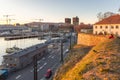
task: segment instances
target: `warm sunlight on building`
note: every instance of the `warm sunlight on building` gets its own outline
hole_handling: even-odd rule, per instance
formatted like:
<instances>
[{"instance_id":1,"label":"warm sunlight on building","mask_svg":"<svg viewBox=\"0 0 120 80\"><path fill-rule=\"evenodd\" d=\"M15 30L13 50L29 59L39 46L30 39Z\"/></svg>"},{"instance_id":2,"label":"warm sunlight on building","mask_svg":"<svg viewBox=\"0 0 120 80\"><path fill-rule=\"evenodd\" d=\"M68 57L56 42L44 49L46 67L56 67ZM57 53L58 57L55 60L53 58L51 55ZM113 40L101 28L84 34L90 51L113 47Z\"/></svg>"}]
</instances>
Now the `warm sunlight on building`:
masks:
<instances>
[{"instance_id":1,"label":"warm sunlight on building","mask_svg":"<svg viewBox=\"0 0 120 80\"><path fill-rule=\"evenodd\" d=\"M93 29L93 34L110 34L119 35L120 37L120 15L118 14L116 15L114 15L104 19L103 20L98 22L94 24Z\"/></svg>"}]
</instances>

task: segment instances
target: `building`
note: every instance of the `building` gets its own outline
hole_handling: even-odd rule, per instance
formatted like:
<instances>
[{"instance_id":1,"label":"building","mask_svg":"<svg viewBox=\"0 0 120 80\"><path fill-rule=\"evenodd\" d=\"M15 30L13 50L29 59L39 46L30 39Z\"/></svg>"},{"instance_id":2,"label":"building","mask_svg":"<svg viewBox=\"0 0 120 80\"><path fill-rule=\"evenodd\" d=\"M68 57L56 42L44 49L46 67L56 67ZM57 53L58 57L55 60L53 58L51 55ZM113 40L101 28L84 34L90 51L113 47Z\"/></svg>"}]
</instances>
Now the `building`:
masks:
<instances>
[{"instance_id":1,"label":"building","mask_svg":"<svg viewBox=\"0 0 120 80\"><path fill-rule=\"evenodd\" d=\"M112 34L120 36L120 15L118 14L114 14L116 15L113 15L98 22L93 25L93 34Z\"/></svg>"},{"instance_id":2,"label":"building","mask_svg":"<svg viewBox=\"0 0 120 80\"><path fill-rule=\"evenodd\" d=\"M24 34L31 33L32 31L32 29L26 26L22 25L17 26L11 25L0 25L0 36L16 36L17 35L18 36Z\"/></svg>"},{"instance_id":3,"label":"building","mask_svg":"<svg viewBox=\"0 0 120 80\"><path fill-rule=\"evenodd\" d=\"M48 22L30 22L32 23L27 23L27 26L31 27L33 30L34 31L41 31L48 32L50 30L55 30L56 32L56 28L57 30L60 23L56 23Z\"/></svg>"},{"instance_id":4,"label":"building","mask_svg":"<svg viewBox=\"0 0 120 80\"><path fill-rule=\"evenodd\" d=\"M48 50L47 48L48 44L40 43L42 44L39 44L29 47L18 52L13 53L9 54L3 56L3 64L5 67L6 68L16 70L23 68L31 63L32 63L33 59L34 56L37 55L37 59L39 59L44 55L48 53L47 49Z\"/></svg>"},{"instance_id":5,"label":"building","mask_svg":"<svg viewBox=\"0 0 120 80\"><path fill-rule=\"evenodd\" d=\"M89 24L80 23L82 24L74 26L74 28L76 32L85 33L92 33L93 31L93 25Z\"/></svg>"},{"instance_id":6,"label":"building","mask_svg":"<svg viewBox=\"0 0 120 80\"><path fill-rule=\"evenodd\" d=\"M79 25L79 18L76 16L77 17L73 17L73 25Z\"/></svg>"},{"instance_id":7,"label":"building","mask_svg":"<svg viewBox=\"0 0 120 80\"><path fill-rule=\"evenodd\" d=\"M74 30L74 26L71 24L63 24L59 26L59 32L63 32L67 33L75 31Z\"/></svg>"},{"instance_id":8,"label":"building","mask_svg":"<svg viewBox=\"0 0 120 80\"><path fill-rule=\"evenodd\" d=\"M71 24L71 18L65 18L65 23L67 24Z\"/></svg>"}]
</instances>

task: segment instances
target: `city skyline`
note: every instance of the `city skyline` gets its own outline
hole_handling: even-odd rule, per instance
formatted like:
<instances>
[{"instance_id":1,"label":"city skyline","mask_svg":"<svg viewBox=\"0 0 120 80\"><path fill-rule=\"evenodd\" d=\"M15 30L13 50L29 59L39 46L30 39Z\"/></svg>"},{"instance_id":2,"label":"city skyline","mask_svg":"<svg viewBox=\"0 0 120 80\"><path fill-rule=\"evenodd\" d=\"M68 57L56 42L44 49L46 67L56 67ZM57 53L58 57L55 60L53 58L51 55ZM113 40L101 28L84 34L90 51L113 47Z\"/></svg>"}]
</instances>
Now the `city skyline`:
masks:
<instances>
[{"instance_id":1,"label":"city skyline","mask_svg":"<svg viewBox=\"0 0 120 80\"><path fill-rule=\"evenodd\" d=\"M46 22L64 22L64 19L67 18L71 18L71 19L76 16L78 16L80 22L89 23L93 24L98 21L97 16L98 13L101 12L103 13L108 11L116 13L118 13L118 9L120 8L120 1L118 0L99 0L94 0L90 1L86 0L67 0L1 0L0 3L0 24L5 24L6 22L6 17L2 16L5 15L12 15L8 17L14 20L11 20L12 25L14 23L24 23L36 21L40 21L37 19L44 19L41 21Z\"/></svg>"}]
</instances>

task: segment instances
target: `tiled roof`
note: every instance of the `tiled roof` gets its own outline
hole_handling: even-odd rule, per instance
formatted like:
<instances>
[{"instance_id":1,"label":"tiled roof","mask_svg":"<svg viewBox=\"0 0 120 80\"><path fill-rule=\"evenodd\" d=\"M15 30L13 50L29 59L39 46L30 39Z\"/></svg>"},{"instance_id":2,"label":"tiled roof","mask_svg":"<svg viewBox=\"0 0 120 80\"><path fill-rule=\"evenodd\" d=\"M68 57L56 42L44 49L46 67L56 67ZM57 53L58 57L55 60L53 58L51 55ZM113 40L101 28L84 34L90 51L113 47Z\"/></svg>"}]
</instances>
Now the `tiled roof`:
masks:
<instances>
[{"instance_id":1,"label":"tiled roof","mask_svg":"<svg viewBox=\"0 0 120 80\"><path fill-rule=\"evenodd\" d=\"M88 24L81 24L79 25L74 27L74 29L78 32L80 32L81 29L92 29L94 27L92 25Z\"/></svg>"},{"instance_id":2,"label":"tiled roof","mask_svg":"<svg viewBox=\"0 0 120 80\"><path fill-rule=\"evenodd\" d=\"M104 24L120 24L120 15L118 14L111 16L100 21L96 23L95 24L95 25Z\"/></svg>"}]
</instances>

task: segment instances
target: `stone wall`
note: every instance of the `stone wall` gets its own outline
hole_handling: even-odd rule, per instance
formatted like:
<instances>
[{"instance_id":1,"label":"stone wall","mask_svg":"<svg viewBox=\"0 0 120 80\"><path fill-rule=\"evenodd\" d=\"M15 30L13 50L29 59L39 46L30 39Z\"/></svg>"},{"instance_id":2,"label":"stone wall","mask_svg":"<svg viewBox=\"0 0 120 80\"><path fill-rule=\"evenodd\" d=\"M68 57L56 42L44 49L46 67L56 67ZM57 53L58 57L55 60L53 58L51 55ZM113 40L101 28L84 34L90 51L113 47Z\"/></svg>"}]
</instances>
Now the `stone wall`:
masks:
<instances>
[{"instance_id":1,"label":"stone wall","mask_svg":"<svg viewBox=\"0 0 120 80\"><path fill-rule=\"evenodd\" d=\"M98 35L88 34L78 33L78 37L77 44L80 44L90 46L94 46L101 42L105 41L107 38L107 36L103 35Z\"/></svg>"}]
</instances>

